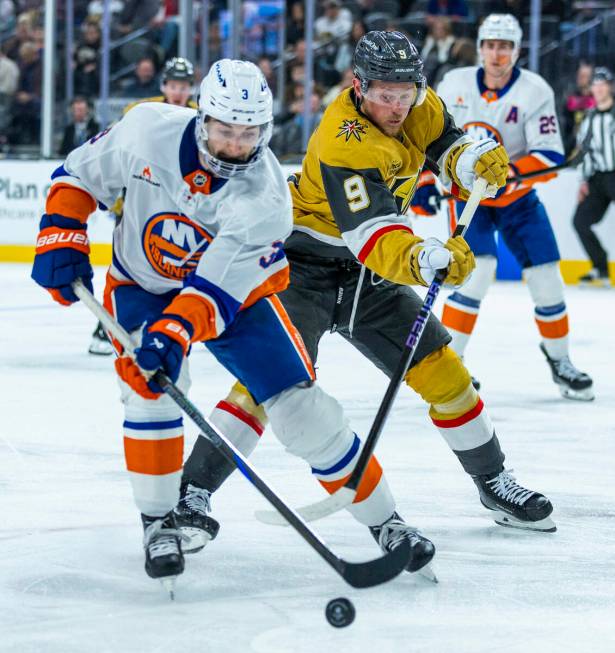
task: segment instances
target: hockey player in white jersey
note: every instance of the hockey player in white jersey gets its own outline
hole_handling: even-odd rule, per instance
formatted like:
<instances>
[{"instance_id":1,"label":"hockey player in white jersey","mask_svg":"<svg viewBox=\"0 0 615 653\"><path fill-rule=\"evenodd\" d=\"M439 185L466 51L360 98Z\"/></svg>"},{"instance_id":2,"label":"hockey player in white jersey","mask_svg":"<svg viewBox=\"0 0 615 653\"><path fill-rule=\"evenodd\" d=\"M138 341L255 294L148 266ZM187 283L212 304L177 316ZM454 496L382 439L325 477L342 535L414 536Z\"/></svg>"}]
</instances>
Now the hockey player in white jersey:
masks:
<instances>
[{"instance_id":1,"label":"hockey player in white jersey","mask_svg":"<svg viewBox=\"0 0 615 653\"><path fill-rule=\"evenodd\" d=\"M135 362L122 354L119 342L116 364L124 409L124 451L136 504L142 515L146 571L153 578L168 578L183 573L184 561L173 510L178 501L183 459L183 423L179 407L142 373L162 369L185 393L190 385L187 357L193 344L203 342L220 363L244 383L256 401L266 407L274 431L289 452L301 457L314 469L349 474L356 462L359 439L351 430L338 403L316 385L314 371L302 341L275 294L288 285L288 264L282 245L292 228L291 198L281 167L267 145L272 132L272 98L263 75L253 64L225 59L215 63L200 87L199 111L151 103L135 106L120 122L72 152L54 174L38 239L32 277L64 306L77 301L70 284L79 276L90 288L93 274L88 255L87 219L99 203L109 205L125 188L124 215L114 231L112 264L107 274L104 305L139 342ZM376 458L358 491L362 498L348 510L365 526L383 525L395 514L395 503ZM407 567L413 572L428 563L435 551L433 543L396 518L385 543L389 549L404 539L410 540L412 554Z\"/></svg>"},{"instance_id":2,"label":"hockey player in white jersey","mask_svg":"<svg viewBox=\"0 0 615 653\"><path fill-rule=\"evenodd\" d=\"M467 283L447 298L441 319L453 337L452 346L462 357L475 325L481 303L493 279L496 266L496 230L522 268L534 305L534 316L541 338L540 348L547 359L553 379L565 398L583 400L593 400L592 379L570 362L568 337L569 329L563 282L559 270L559 253L555 237L544 207L531 184L543 182L555 177L552 172L518 184L509 184L495 199L482 201L465 236L476 257L476 269ZM509 176L545 169L564 162L563 148L557 120L552 89L540 76L516 66L522 35L521 27L511 14L491 14L479 27L477 46L481 66L455 69L446 74L437 89L458 126L477 139L491 137L505 146L511 160ZM461 203L454 208L459 212Z\"/></svg>"}]
</instances>

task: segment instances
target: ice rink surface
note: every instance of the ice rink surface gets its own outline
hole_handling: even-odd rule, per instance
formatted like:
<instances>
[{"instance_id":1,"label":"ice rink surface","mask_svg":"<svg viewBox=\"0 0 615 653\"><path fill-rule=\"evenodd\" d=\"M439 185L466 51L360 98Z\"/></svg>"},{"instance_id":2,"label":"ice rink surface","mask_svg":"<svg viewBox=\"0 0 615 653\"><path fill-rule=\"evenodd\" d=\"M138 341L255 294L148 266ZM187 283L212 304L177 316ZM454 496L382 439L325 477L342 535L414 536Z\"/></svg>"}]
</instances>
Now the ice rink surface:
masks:
<instances>
[{"instance_id":1,"label":"ice rink surface","mask_svg":"<svg viewBox=\"0 0 615 653\"><path fill-rule=\"evenodd\" d=\"M510 467L522 484L549 495L555 506L556 535L521 532L496 526L479 504L476 489L427 418L425 405L407 389L402 389L377 450L405 520L420 527L438 548L433 567L441 580L438 586L409 573L373 590L352 590L293 531L262 525L253 518L253 510L268 505L244 479L235 474L214 498L214 514L223 524L218 538L199 555L189 557L173 604L143 570L142 531L124 468L120 405L111 359L86 354L94 320L83 306L59 307L29 279L28 266L6 264L0 268L2 412L0 442L0 652L9 653L255 652L260 653L366 652L451 653L613 653L615 641L615 291L568 288L572 361L595 378L596 401L582 404L561 399L540 351L528 292L522 284L496 284L488 295L465 360L483 384L482 396L494 422ZM387 380L339 337L326 336L322 343L318 370L322 385L343 402L356 432L366 434L385 388ZM287 456L268 429L252 461L293 505L324 496L302 462ZM314 526L337 553L356 561L377 556L378 549L365 528L339 513ZM226 392L232 379L203 348L196 348L191 357L193 384L191 397L206 414ZM353 625L334 630L323 618L326 602L336 596L349 596L358 611ZM187 450L197 433L186 418ZM97 269L97 290L101 289L105 271Z\"/></svg>"}]
</instances>

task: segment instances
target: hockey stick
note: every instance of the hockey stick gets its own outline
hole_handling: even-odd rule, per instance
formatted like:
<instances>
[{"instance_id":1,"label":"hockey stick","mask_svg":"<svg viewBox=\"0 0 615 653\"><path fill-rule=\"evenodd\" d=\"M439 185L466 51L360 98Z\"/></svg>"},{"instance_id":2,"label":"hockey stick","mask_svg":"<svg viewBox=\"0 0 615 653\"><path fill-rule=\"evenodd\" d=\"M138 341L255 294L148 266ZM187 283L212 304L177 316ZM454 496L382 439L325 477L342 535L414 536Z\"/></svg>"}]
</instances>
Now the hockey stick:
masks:
<instances>
[{"instance_id":1,"label":"hockey stick","mask_svg":"<svg viewBox=\"0 0 615 653\"><path fill-rule=\"evenodd\" d=\"M433 305L447 275L447 269L437 271L434 279L429 287L423 304L420 309L417 317L412 325L400 360L392 376L358 460L346 484L335 492L321 501L300 508L295 511L307 522L325 517L349 506L353 502L365 470L379 438L394 401L412 360L425 327ZM452 237L464 234L480 202L487 190L487 182L479 177L474 183L471 194L461 215ZM274 525L287 525L276 512L270 511L259 511L255 514L260 521Z\"/></svg>"},{"instance_id":2,"label":"hockey stick","mask_svg":"<svg viewBox=\"0 0 615 653\"><path fill-rule=\"evenodd\" d=\"M324 560L352 587L363 588L374 586L390 580L400 574L406 568L411 555L410 542L405 540L390 552L376 559L358 563L349 562L337 556L328 546L282 498L273 490L248 461L202 414L183 393L160 369L152 376L157 383L200 429L203 434L244 475L279 513ZM121 344L129 356L134 357L134 344L130 336L122 327L93 296L79 279L71 284L75 294Z\"/></svg>"}]
</instances>

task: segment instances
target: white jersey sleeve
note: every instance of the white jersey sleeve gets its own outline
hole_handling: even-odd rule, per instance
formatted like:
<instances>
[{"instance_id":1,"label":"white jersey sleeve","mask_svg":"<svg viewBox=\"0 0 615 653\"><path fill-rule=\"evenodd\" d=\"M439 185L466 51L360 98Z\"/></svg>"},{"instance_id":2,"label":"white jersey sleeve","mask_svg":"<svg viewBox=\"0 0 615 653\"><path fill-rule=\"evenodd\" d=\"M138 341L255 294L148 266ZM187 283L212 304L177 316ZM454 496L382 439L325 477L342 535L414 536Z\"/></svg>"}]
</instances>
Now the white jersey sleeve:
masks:
<instances>
[{"instance_id":1,"label":"white jersey sleeve","mask_svg":"<svg viewBox=\"0 0 615 653\"><path fill-rule=\"evenodd\" d=\"M547 166L555 165L561 162L564 150L555 107L554 94L550 86L540 77L524 71L530 77L533 83L531 90L534 98L533 108L528 109L524 123L527 152L536 156L544 158Z\"/></svg>"}]
</instances>

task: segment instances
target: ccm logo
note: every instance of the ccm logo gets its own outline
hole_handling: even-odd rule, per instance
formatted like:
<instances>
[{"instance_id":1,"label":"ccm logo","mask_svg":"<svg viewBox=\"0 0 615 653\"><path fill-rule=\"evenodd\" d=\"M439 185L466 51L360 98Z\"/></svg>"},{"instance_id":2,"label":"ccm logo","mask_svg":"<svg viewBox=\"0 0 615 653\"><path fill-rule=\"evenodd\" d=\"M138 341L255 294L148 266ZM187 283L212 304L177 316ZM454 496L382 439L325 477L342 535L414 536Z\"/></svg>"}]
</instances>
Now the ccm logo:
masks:
<instances>
[{"instance_id":1,"label":"ccm logo","mask_svg":"<svg viewBox=\"0 0 615 653\"><path fill-rule=\"evenodd\" d=\"M38 238L36 246L41 247L51 245L58 243L67 244L72 243L76 245L88 245L88 239L86 234L84 233L72 231L64 231L62 232L58 232L48 235L43 235Z\"/></svg>"}]
</instances>

